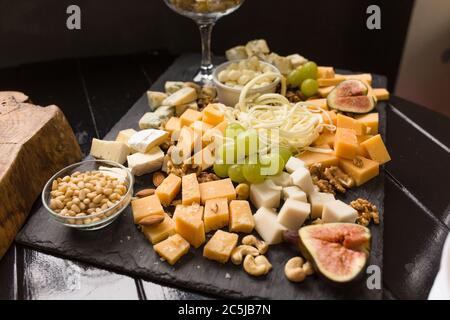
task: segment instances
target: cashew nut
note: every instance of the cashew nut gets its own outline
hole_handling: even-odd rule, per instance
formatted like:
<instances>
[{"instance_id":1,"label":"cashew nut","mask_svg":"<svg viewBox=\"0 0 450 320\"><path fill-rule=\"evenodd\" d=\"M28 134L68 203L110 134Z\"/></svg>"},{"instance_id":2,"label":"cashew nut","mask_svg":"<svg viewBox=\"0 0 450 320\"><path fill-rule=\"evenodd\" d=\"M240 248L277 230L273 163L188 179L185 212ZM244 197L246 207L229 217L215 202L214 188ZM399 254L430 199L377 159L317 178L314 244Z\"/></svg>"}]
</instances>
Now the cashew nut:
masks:
<instances>
[{"instance_id":1,"label":"cashew nut","mask_svg":"<svg viewBox=\"0 0 450 320\"><path fill-rule=\"evenodd\" d=\"M264 254L267 252L268 248L268 246L264 241L260 240L253 235L246 235L242 240L242 244L247 245L253 246L257 248L260 254Z\"/></svg>"},{"instance_id":2,"label":"cashew nut","mask_svg":"<svg viewBox=\"0 0 450 320\"><path fill-rule=\"evenodd\" d=\"M258 249L252 246L246 245L240 245L232 250L231 255L231 259L232 263L236 265L240 265L242 262L245 256L250 255L254 256L258 256L260 254L259 253Z\"/></svg>"},{"instance_id":3,"label":"cashew nut","mask_svg":"<svg viewBox=\"0 0 450 320\"><path fill-rule=\"evenodd\" d=\"M289 260L286 264L284 269L286 277L291 281L296 282L302 282L306 277L306 276L310 275L314 273L314 271L310 263L308 262L304 262L303 258L299 257L294 257Z\"/></svg>"},{"instance_id":4,"label":"cashew nut","mask_svg":"<svg viewBox=\"0 0 450 320\"><path fill-rule=\"evenodd\" d=\"M261 276L267 274L272 268L272 266L265 256L261 255L255 257L251 255L247 255L244 260L243 266L245 271L251 275L256 276Z\"/></svg>"}]
</instances>

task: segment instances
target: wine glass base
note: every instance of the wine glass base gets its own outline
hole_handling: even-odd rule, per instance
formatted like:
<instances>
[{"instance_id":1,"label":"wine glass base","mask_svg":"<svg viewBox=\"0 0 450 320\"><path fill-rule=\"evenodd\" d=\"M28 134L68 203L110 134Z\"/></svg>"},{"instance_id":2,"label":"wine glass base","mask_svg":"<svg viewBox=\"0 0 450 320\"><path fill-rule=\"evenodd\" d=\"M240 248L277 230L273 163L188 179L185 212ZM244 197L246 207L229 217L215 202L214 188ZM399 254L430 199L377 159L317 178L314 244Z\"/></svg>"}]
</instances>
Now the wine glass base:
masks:
<instances>
[{"instance_id":1,"label":"wine glass base","mask_svg":"<svg viewBox=\"0 0 450 320\"><path fill-rule=\"evenodd\" d=\"M212 74L205 74L201 72L201 70L194 76L193 81L202 85L211 84L212 84L213 80L212 82L213 77Z\"/></svg>"}]
</instances>

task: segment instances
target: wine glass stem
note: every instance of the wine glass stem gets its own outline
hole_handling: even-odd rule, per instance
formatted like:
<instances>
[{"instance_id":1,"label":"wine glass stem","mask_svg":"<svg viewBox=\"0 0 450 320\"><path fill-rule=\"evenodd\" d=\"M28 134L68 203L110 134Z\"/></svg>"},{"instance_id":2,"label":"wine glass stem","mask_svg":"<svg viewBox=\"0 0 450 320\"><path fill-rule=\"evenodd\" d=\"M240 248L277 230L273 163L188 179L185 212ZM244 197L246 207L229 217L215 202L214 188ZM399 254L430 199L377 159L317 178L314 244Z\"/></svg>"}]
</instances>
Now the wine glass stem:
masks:
<instances>
[{"instance_id":1,"label":"wine glass stem","mask_svg":"<svg viewBox=\"0 0 450 320\"><path fill-rule=\"evenodd\" d=\"M200 69L200 73L203 80L210 79L211 77L213 66L211 58L211 35L212 29L214 25L214 22L199 22L198 24L201 36L202 53L202 57Z\"/></svg>"}]
</instances>

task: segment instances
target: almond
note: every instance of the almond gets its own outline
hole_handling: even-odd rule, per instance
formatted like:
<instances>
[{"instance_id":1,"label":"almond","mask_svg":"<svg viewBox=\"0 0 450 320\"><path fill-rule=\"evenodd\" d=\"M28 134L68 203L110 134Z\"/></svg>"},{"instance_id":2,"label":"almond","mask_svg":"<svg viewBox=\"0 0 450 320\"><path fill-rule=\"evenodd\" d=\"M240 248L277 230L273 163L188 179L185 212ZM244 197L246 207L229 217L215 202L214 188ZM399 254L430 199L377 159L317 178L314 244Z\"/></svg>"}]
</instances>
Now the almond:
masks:
<instances>
[{"instance_id":1,"label":"almond","mask_svg":"<svg viewBox=\"0 0 450 320\"><path fill-rule=\"evenodd\" d=\"M154 186L157 187L162 183L165 178L165 175L160 171L153 173L153 178L152 178Z\"/></svg>"},{"instance_id":2,"label":"almond","mask_svg":"<svg viewBox=\"0 0 450 320\"><path fill-rule=\"evenodd\" d=\"M138 193L137 191L136 195L139 199L140 198L146 197L154 194L155 193L155 189L151 188L147 189L140 190Z\"/></svg>"},{"instance_id":3,"label":"almond","mask_svg":"<svg viewBox=\"0 0 450 320\"><path fill-rule=\"evenodd\" d=\"M143 226L150 226L161 223L165 218L164 216L160 215L151 215L147 217L146 217L139 221L139 224Z\"/></svg>"}]
</instances>

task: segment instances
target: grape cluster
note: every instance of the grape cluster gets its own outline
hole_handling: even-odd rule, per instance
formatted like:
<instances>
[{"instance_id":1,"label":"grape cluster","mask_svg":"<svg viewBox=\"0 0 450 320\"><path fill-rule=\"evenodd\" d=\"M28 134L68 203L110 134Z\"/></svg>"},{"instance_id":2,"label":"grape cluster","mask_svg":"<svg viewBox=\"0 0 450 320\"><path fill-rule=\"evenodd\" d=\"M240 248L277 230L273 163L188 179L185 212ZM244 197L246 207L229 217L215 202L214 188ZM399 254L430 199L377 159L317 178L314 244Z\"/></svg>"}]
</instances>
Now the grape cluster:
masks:
<instances>
[{"instance_id":1,"label":"grape cluster","mask_svg":"<svg viewBox=\"0 0 450 320\"><path fill-rule=\"evenodd\" d=\"M294 70L288 75L287 80L287 84L292 88L300 88L302 94L306 97L311 97L317 94L318 90L318 84L316 80L317 78L317 72L318 68L316 63L309 61L303 65L298 68Z\"/></svg>"}]
</instances>

